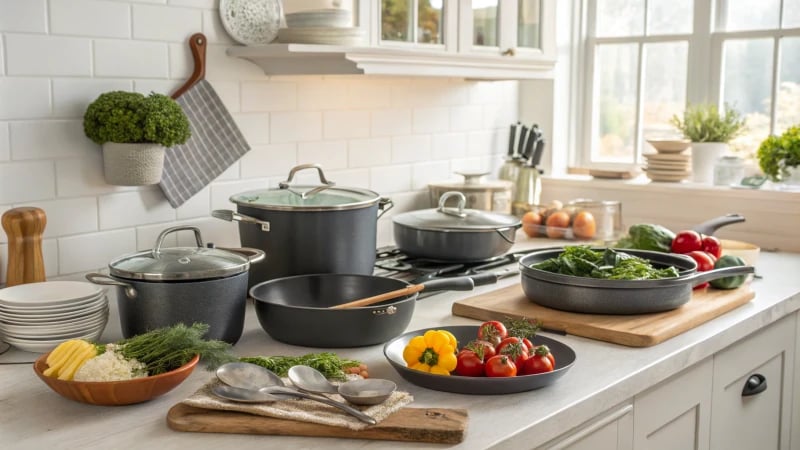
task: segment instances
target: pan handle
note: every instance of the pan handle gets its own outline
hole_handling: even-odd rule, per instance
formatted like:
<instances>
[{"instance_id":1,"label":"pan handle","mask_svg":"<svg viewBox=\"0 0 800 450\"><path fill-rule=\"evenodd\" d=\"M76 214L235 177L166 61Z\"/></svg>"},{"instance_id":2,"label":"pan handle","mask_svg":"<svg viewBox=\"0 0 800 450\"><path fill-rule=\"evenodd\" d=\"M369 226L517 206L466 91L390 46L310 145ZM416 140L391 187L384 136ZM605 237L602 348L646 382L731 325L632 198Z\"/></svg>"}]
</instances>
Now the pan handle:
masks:
<instances>
[{"instance_id":1,"label":"pan handle","mask_svg":"<svg viewBox=\"0 0 800 450\"><path fill-rule=\"evenodd\" d=\"M119 286L124 288L125 295L130 299L135 299L139 293L137 291L131 284L119 281L118 281L106 275L98 273L89 273L85 275L86 279L92 283L100 285L111 286Z\"/></svg>"},{"instance_id":2,"label":"pan handle","mask_svg":"<svg viewBox=\"0 0 800 450\"><path fill-rule=\"evenodd\" d=\"M377 217L378 219L382 217L388 211L393 208L394 204L390 198L386 197L381 197L379 200L378 207L380 211Z\"/></svg>"},{"instance_id":3,"label":"pan handle","mask_svg":"<svg viewBox=\"0 0 800 450\"><path fill-rule=\"evenodd\" d=\"M744 222L746 217L736 213L726 214L726 215L714 218L693 227L693 230L704 235L711 235L719 228L723 226L735 223Z\"/></svg>"},{"instance_id":4,"label":"pan handle","mask_svg":"<svg viewBox=\"0 0 800 450\"><path fill-rule=\"evenodd\" d=\"M752 266L735 266L733 267L728 267L702 272L696 272L687 276L676 279L664 279L667 280L673 280L680 283L687 282L691 282L692 286L696 286L702 283L713 280L730 276L751 274L755 272L755 268Z\"/></svg>"},{"instance_id":5,"label":"pan handle","mask_svg":"<svg viewBox=\"0 0 800 450\"><path fill-rule=\"evenodd\" d=\"M424 285L424 290L427 291L454 290L461 291L468 291L474 289L475 284L472 278L467 276L457 277L443 278L427 281L420 284Z\"/></svg>"}]
</instances>

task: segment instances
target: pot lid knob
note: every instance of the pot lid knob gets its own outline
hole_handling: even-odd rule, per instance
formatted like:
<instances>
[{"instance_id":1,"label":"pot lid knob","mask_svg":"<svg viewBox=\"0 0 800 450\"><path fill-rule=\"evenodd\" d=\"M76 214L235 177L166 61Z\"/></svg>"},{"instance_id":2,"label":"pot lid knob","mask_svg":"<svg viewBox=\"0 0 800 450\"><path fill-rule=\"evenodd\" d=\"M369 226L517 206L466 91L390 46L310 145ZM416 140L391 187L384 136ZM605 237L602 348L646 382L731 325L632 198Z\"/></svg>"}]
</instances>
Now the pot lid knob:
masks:
<instances>
[{"instance_id":1,"label":"pot lid knob","mask_svg":"<svg viewBox=\"0 0 800 450\"><path fill-rule=\"evenodd\" d=\"M311 197L322 191L327 189L335 185L335 182L327 180L321 166L318 164L304 164L293 167L290 171L288 179L279 183L279 188L290 192L301 197L303 199ZM291 189L289 184L293 180L295 173L301 170L305 170L306 169L317 169L322 185L305 192L299 192Z\"/></svg>"},{"instance_id":2,"label":"pot lid knob","mask_svg":"<svg viewBox=\"0 0 800 450\"><path fill-rule=\"evenodd\" d=\"M456 191L448 191L441 195L438 206L437 211L438 212L452 216L461 218L465 218L467 215L464 211L466 203L466 198L463 193ZM447 199L454 196L458 198L457 209L445 207Z\"/></svg>"}]
</instances>

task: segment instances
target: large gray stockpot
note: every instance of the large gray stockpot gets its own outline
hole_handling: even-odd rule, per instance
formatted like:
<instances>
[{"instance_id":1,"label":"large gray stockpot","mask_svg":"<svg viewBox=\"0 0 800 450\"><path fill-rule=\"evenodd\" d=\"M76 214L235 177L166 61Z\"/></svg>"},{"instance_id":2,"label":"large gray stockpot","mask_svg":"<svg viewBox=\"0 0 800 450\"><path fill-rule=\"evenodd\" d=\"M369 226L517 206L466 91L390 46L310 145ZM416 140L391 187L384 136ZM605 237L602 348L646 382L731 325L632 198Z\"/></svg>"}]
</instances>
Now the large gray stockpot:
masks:
<instances>
[{"instance_id":1,"label":"large gray stockpot","mask_svg":"<svg viewBox=\"0 0 800 450\"><path fill-rule=\"evenodd\" d=\"M238 221L242 246L260 249L266 253L265 263L251 267L249 286L268 280L296 275L324 273L339 273L372 275L376 256L377 219L392 207L392 201L370 190L337 186L326 178L321 167L315 164L304 164L292 168L286 181L281 182L278 189L256 190L233 195L229 200L237 205L237 211L215 210L211 214L218 219ZM314 168L318 173L321 184L314 186L290 185L297 171Z\"/></svg>"},{"instance_id":2,"label":"large gray stockpot","mask_svg":"<svg viewBox=\"0 0 800 450\"><path fill-rule=\"evenodd\" d=\"M243 330L248 286L248 271L251 264L263 260L264 252L254 249L226 249L204 248L199 228L187 226L167 228L159 234L153 249L126 255L116 259L109 264L110 275L89 272L85 278L96 284L117 286L117 298L122 334L126 338L159 328L182 323L190 325L196 321L210 325L205 338L220 340L235 344L241 336ZM182 230L194 231L197 247L162 247L166 235Z\"/></svg>"}]
</instances>

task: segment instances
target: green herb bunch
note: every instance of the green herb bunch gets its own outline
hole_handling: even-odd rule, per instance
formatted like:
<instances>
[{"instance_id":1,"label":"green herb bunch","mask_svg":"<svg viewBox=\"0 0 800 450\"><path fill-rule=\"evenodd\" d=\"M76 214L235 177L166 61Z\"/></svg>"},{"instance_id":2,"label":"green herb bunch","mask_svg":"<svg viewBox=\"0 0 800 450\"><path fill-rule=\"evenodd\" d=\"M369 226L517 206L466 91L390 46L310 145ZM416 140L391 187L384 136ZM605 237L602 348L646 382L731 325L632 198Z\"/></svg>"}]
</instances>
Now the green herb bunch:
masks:
<instances>
[{"instance_id":1,"label":"green herb bunch","mask_svg":"<svg viewBox=\"0 0 800 450\"><path fill-rule=\"evenodd\" d=\"M672 266L664 268L656 268L648 260L626 253L607 248L602 251L596 251L587 246L566 246L560 255L532 265L531 267L550 272L566 275L615 280L643 280L679 277L678 270Z\"/></svg>"},{"instance_id":2,"label":"green herb bunch","mask_svg":"<svg viewBox=\"0 0 800 450\"><path fill-rule=\"evenodd\" d=\"M195 323L189 326L182 324L157 329L116 342L120 347L116 350L128 359L135 359L144 364L150 376L168 372L178 368L190 361L194 356L199 354L205 365L212 369L224 363L236 361L237 357L230 352L231 345L225 342L216 340L206 340L204 337L210 326L203 323Z\"/></svg>"},{"instance_id":3,"label":"green herb bunch","mask_svg":"<svg viewBox=\"0 0 800 450\"><path fill-rule=\"evenodd\" d=\"M671 118L670 123L682 133L684 137L694 142L718 142L727 143L744 131L745 125L745 119L741 117L740 113L726 105L724 112L720 112L716 105L710 104L698 104L688 106L681 118L675 115Z\"/></svg>"},{"instance_id":4,"label":"green herb bunch","mask_svg":"<svg viewBox=\"0 0 800 450\"><path fill-rule=\"evenodd\" d=\"M289 368L296 365L306 365L318 370L326 376L326 378L337 380L345 380L345 369L358 366L362 363L357 360L344 359L331 352L324 352L320 353L313 353L300 356L265 356L245 357L239 358L243 362L252 363L268 369L278 375L283 377L287 376Z\"/></svg>"},{"instance_id":5,"label":"green herb bunch","mask_svg":"<svg viewBox=\"0 0 800 450\"><path fill-rule=\"evenodd\" d=\"M162 94L152 93L147 97L139 93L120 91L113 91L102 94L88 106L84 116L84 131L87 137L101 145L107 142L124 143L154 143L169 147L186 142L191 134L188 119L179 104L169 97Z\"/></svg>"},{"instance_id":6,"label":"green herb bunch","mask_svg":"<svg viewBox=\"0 0 800 450\"><path fill-rule=\"evenodd\" d=\"M787 129L784 133L779 136L770 136L760 144L757 153L759 165L764 174L774 181L780 181L789 176L788 168L800 166L800 125L796 125Z\"/></svg>"}]
</instances>

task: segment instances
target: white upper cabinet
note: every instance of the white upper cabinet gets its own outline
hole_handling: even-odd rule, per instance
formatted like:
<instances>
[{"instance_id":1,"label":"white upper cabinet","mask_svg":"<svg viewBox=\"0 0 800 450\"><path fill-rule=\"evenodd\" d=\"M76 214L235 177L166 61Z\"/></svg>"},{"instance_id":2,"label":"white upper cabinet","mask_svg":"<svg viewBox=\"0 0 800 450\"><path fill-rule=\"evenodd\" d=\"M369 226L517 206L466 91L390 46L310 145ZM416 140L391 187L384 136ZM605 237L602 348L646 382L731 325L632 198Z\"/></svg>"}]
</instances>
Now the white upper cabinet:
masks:
<instances>
[{"instance_id":1,"label":"white upper cabinet","mask_svg":"<svg viewBox=\"0 0 800 450\"><path fill-rule=\"evenodd\" d=\"M481 79L519 79L552 78L555 61L555 0L353 0L344 3L353 11L353 23L364 31L364 39L360 45L334 45L287 43L274 43L258 46L235 46L228 49L228 55L247 59L259 65L267 75L290 74L372 74L410 76L436 76Z\"/></svg>"}]
</instances>

